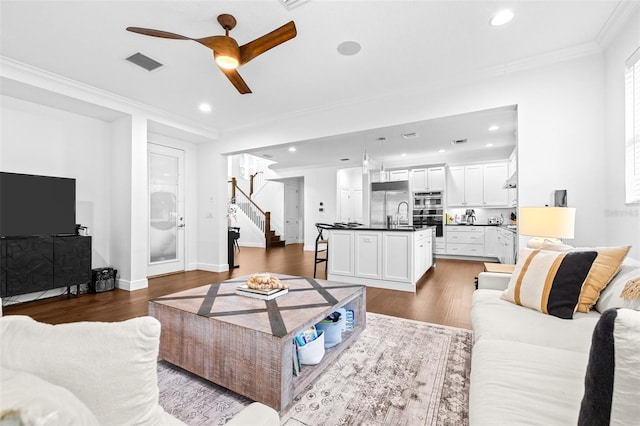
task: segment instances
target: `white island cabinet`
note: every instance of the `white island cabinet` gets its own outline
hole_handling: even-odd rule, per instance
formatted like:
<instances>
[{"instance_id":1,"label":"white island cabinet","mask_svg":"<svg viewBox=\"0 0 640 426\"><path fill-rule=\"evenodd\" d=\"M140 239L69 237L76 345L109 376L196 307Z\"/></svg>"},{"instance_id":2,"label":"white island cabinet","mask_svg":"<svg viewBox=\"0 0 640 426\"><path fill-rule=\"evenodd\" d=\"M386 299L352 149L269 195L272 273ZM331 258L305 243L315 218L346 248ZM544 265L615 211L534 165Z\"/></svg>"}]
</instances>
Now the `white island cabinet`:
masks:
<instances>
[{"instance_id":1,"label":"white island cabinet","mask_svg":"<svg viewBox=\"0 0 640 426\"><path fill-rule=\"evenodd\" d=\"M416 230L392 230L361 228L354 229L331 229L328 234L329 244L328 279L334 281L363 284L368 286L415 292L418 279L432 266L432 228Z\"/></svg>"}]
</instances>

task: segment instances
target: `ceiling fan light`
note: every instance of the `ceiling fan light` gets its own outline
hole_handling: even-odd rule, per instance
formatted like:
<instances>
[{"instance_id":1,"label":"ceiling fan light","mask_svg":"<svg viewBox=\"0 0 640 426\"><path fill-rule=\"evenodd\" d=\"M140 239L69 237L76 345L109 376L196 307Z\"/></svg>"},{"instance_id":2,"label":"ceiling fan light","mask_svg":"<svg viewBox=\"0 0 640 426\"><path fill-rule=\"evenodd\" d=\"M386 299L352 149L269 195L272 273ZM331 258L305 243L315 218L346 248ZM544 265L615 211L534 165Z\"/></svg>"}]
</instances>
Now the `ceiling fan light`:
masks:
<instances>
[{"instance_id":1,"label":"ceiling fan light","mask_svg":"<svg viewBox=\"0 0 640 426\"><path fill-rule=\"evenodd\" d=\"M215 61L221 68L228 69L235 69L239 66L239 62L237 58L231 56L223 55L222 54L218 55L216 53L215 57Z\"/></svg>"}]
</instances>

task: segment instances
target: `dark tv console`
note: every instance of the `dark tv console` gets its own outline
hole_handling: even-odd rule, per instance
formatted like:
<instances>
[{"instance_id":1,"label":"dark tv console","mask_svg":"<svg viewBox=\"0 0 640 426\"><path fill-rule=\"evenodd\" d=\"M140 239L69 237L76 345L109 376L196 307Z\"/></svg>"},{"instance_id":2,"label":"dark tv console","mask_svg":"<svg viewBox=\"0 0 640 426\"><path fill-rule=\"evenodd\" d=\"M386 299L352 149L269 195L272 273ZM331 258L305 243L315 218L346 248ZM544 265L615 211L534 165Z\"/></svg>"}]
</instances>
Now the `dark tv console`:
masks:
<instances>
[{"instance_id":1,"label":"dark tv console","mask_svg":"<svg viewBox=\"0 0 640 426\"><path fill-rule=\"evenodd\" d=\"M91 280L91 236L63 235L55 236L6 237L0 238L0 297L6 297L53 289L63 287L67 287L70 292L70 286L77 286L76 294L80 293L79 284L88 284Z\"/></svg>"}]
</instances>

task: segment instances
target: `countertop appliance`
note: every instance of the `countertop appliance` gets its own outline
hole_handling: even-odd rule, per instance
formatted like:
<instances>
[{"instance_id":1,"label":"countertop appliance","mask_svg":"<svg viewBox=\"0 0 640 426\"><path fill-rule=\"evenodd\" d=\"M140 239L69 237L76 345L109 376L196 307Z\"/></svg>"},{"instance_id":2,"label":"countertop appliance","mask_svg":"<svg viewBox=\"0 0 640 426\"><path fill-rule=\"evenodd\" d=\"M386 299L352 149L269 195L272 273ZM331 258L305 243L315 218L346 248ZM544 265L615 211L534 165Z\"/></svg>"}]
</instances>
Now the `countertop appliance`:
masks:
<instances>
[{"instance_id":1,"label":"countertop appliance","mask_svg":"<svg viewBox=\"0 0 640 426\"><path fill-rule=\"evenodd\" d=\"M467 209L463 218L463 223L472 224L474 224L476 220L475 211L474 209Z\"/></svg>"},{"instance_id":2,"label":"countertop appliance","mask_svg":"<svg viewBox=\"0 0 640 426\"><path fill-rule=\"evenodd\" d=\"M443 192L439 191L433 191L431 192L415 192L413 195L413 225L417 227L435 226L436 237L443 237L443 225L444 221L443 198L444 200Z\"/></svg>"},{"instance_id":3,"label":"countertop appliance","mask_svg":"<svg viewBox=\"0 0 640 426\"><path fill-rule=\"evenodd\" d=\"M371 184L371 197L370 220L371 226L378 226L390 228L399 225L410 225L410 211L409 207L410 195L408 185L408 181L391 181L389 182L375 182Z\"/></svg>"}]
</instances>

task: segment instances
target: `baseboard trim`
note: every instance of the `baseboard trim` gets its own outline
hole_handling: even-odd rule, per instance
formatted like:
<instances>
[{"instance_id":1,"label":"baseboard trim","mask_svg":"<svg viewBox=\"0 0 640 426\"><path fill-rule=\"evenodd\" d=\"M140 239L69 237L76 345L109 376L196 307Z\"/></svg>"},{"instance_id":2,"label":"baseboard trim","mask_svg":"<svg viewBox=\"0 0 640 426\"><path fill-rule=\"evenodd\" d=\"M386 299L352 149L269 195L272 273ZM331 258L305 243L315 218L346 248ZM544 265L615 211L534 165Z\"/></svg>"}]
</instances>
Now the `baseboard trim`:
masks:
<instances>
[{"instance_id":1,"label":"baseboard trim","mask_svg":"<svg viewBox=\"0 0 640 426\"><path fill-rule=\"evenodd\" d=\"M146 278L134 281L126 280L120 278L117 281L116 287L123 290L132 291L148 288L148 279Z\"/></svg>"},{"instance_id":2,"label":"baseboard trim","mask_svg":"<svg viewBox=\"0 0 640 426\"><path fill-rule=\"evenodd\" d=\"M220 265L218 264L214 264L200 263L198 264L197 264L195 269L210 272L224 272L229 270L229 265L227 264Z\"/></svg>"}]
</instances>

